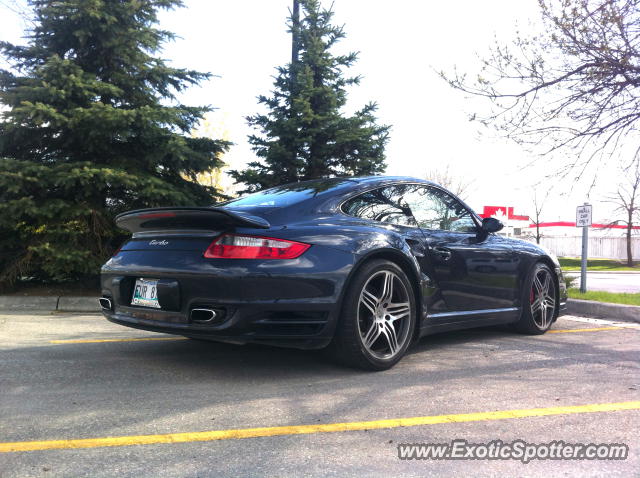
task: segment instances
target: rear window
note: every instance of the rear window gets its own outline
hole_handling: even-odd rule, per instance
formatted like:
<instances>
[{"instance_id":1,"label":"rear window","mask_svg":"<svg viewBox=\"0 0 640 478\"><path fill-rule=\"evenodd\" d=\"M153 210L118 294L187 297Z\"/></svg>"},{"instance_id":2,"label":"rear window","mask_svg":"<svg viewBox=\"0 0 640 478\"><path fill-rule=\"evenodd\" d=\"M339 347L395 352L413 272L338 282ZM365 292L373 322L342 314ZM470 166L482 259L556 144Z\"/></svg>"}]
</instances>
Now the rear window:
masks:
<instances>
[{"instance_id":1,"label":"rear window","mask_svg":"<svg viewBox=\"0 0 640 478\"><path fill-rule=\"evenodd\" d=\"M280 186L272 188L216 205L235 208L256 208L260 207L271 208L277 208L286 207L320 195L336 188L349 181L348 179L334 178L328 178L328 179L308 181Z\"/></svg>"}]
</instances>

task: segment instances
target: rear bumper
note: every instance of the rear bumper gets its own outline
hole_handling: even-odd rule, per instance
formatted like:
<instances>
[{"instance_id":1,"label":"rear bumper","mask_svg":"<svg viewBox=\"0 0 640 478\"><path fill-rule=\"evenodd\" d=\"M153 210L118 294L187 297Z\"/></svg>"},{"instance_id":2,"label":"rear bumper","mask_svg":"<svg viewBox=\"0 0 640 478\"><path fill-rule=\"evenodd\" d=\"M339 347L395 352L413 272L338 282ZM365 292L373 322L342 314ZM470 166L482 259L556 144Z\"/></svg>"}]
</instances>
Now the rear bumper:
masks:
<instances>
[{"instance_id":1,"label":"rear bumper","mask_svg":"<svg viewBox=\"0 0 640 478\"><path fill-rule=\"evenodd\" d=\"M155 253L147 251L123 251L103 267L101 278L102 296L110 299L113 307L102 311L106 318L117 324L145 330L234 343L257 343L307 349L324 348L332 339L339 313L339 306L342 290L355 259L352 255L331 249L315 246L298 259L281 261L239 260L204 260L201 255L184 251L164 252L160 262ZM140 277L159 280L158 297L162 310L130 305L135 279ZM191 319L191 311L196 308L215 309L218 313L216 319L204 325Z\"/></svg>"},{"instance_id":2,"label":"rear bumper","mask_svg":"<svg viewBox=\"0 0 640 478\"><path fill-rule=\"evenodd\" d=\"M116 306L115 312L102 310L106 318L112 322L129 327L163 333L168 333L197 338L241 344L250 343L257 343L305 349L316 349L325 347L331 341L337 318L337 307L299 303L276 303L266 304L235 304L231 313L220 323L205 325L193 323L186 314L151 310L146 308Z\"/></svg>"}]
</instances>

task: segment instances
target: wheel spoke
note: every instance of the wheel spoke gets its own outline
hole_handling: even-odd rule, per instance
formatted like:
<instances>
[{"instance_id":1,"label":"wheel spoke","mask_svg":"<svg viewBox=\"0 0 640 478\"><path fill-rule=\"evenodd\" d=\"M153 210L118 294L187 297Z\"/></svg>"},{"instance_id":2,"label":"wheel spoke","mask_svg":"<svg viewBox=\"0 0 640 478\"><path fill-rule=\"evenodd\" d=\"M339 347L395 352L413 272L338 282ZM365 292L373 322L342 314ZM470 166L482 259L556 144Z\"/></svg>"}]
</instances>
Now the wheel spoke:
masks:
<instances>
[{"instance_id":1,"label":"wheel spoke","mask_svg":"<svg viewBox=\"0 0 640 478\"><path fill-rule=\"evenodd\" d=\"M541 309L541 315L540 313L541 321L540 327L542 328L546 328L547 322L547 311L546 307L543 306Z\"/></svg>"},{"instance_id":2,"label":"wheel spoke","mask_svg":"<svg viewBox=\"0 0 640 478\"><path fill-rule=\"evenodd\" d=\"M386 309L386 311L391 317L391 321L393 321L409 316L410 312L410 305L407 301L403 303L390 303Z\"/></svg>"},{"instance_id":3,"label":"wheel spoke","mask_svg":"<svg viewBox=\"0 0 640 478\"><path fill-rule=\"evenodd\" d=\"M555 310L555 300L553 297L549 296L548 295L545 302L547 307L553 310Z\"/></svg>"},{"instance_id":4,"label":"wheel spoke","mask_svg":"<svg viewBox=\"0 0 640 478\"><path fill-rule=\"evenodd\" d=\"M377 339L380 335L380 328L378 324L374 320L366 334L363 338L363 342L367 349L371 349L371 348Z\"/></svg>"},{"instance_id":5,"label":"wheel spoke","mask_svg":"<svg viewBox=\"0 0 640 478\"><path fill-rule=\"evenodd\" d=\"M551 280L550 274L546 273L544 275L543 287L543 291L544 295L549 295L549 292Z\"/></svg>"},{"instance_id":6,"label":"wheel spoke","mask_svg":"<svg viewBox=\"0 0 640 478\"><path fill-rule=\"evenodd\" d=\"M384 321L381 330L386 337L390 352L393 356L396 353L399 347L398 344L397 335L395 329L392 324L388 321Z\"/></svg>"},{"instance_id":7,"label":"wheel spoke","mask_svg":"<svg viewBox=\"0 0 640 478\"><path fill-rule=\"evenodd\" d=\"M536 275L534 279L534 287L535 287L538 294L538 296L541 296L543 294L544 290L543 284L542 283L538 275Z\"/></svg>"},{"instance_id":8,"label":"wheel spoke","mask_svg":"<svg viewBox=\"0 0 640 478\"><path fill-rule=\"evenodd\" d=\"M393 286L394 276L391 272L386 272L383 279L383 285L382 292L380 295L380 300L390 302L393 296Z\"/></svg>"},{"instance_id":9,"label":"wheel spoke","mask_svg":"<svg viewBox=\"0 0 640 478\"><path fill-rule=\"evenodd\" d=\"M531 310L534 315L536 313L541 309L542 303L540 299L536 299L531 305Z\"/></svg>"},{"instance_id":10,"label":"wheel spoke","mask_svg":"<svg viewBox=\"0 0 640 478\"><path fill-rule=\"evenodd\" d=\"M379 299L373 294L365 289L363 289L361 296L360 301L372 314L376 314L376 309L379 303Z\"/></svg>"}]
</instances>

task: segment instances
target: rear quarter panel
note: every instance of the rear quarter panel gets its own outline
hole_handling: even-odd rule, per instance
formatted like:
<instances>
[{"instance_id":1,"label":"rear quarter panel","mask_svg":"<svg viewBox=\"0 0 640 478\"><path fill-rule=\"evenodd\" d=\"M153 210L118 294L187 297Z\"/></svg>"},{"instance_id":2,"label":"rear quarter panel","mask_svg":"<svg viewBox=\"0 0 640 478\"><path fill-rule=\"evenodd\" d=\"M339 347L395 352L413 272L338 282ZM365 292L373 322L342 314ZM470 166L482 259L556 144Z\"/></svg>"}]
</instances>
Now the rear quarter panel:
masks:
<instances>
[{"instance_id":1,"label":"rear quarter panel","mask_svg":"<svg viewBox=\"0 0 640 478\"><path fill-rule=\"evenodd\" d=\"M391 224L378 223L340 215L331 216L327 215L311 222L294 224L282 229L269 231L270 236L293 240L330 247L354 256L354 263L349 272L346 283L362 264L374 256L385 257L400 263L408 270L408 274L415 285L417 299L422 299L423 320L426 316L426 310L438 310L444 306L444 302L438 292L430 272L427 257L422 253L413 250L409 243L411 234L421 235L420 230Z\"/></svg>"}]
</instances>

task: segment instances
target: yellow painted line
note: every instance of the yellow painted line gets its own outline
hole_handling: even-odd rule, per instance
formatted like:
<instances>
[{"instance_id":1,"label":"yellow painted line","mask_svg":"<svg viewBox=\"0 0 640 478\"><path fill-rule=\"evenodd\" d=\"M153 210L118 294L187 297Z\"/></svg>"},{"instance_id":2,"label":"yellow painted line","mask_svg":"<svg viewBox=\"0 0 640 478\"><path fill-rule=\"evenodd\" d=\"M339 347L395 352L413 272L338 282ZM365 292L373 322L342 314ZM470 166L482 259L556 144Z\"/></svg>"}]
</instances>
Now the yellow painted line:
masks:
<instances>
[{"instance_id":1,"label":"yellow painted line","mask_svg":"<svg viewBox=\"0 0 640 478\"><path fill-rule=\"evenodd\" d=\"M595 404L528 409L441 415L354 422L286 426L234 429L197 432L96 438L16 442L0 443L0 452L13 452L58 449L70 449L175 443L179 443L294 435L368 430L441 424L485 421L574 414L636 410L640 409L640 400L626 402Z\"/></svg>"},{"instance_id":2,"label":"yellow painted line","mask_svg":"<svg viewBox=\"0 0 640 478\"><path fill-rule=\"evenodd\" d=\"M586 328L578 329L560 329L550 330L546 333L563 333L586 332L592 332L610 330L618 330L625 329L625 327L613 326L609 327Z\"/></svg>"},{"instance_id":3,"label":"yellow painted line","mask_svg":"<svg viewBox=\"0 0 640 478\"><path fill-rule=\"evenodd\" d=\"M80 339L58 340L50 340L49 343L54 344L73 344L96 343L123 342L153 341L161 341L182 340L186 340L186 337L147 337L143 338L134 338L112 339Z\"/></svg>"}]
</instances>

